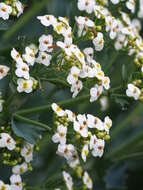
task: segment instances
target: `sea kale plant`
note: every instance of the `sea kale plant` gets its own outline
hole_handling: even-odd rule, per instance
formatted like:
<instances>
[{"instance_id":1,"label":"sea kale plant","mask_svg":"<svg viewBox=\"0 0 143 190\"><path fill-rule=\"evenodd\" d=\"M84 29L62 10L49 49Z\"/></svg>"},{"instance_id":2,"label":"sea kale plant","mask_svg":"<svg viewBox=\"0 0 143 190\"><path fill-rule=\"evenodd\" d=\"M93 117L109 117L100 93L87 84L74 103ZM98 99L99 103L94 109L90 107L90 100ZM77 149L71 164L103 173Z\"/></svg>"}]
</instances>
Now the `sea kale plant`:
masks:
<instances>
[{"instance_id":1,"label":"sea kale plant","mask_svg":"<svg viewBox=\"0 0 143 190\"><path fill-rule=\"evenodd\" d=\"M142 104L143 100L143 41L142 34L143 0L64 0L53 1L43 0L24 1L14 0L1 0L0 5L0 125L0 190L45 190L78 190L95 189L99 190L110 189L131 189L129 180L131 176L129 163L131 159L138 159L143 155L141 150L143 134L141 127L136 128L142 121L140 115L143 110ZM139 190L141 186L134 188ZM28 21L29 25L25 27Z\"/></svg>"}]
</instances>

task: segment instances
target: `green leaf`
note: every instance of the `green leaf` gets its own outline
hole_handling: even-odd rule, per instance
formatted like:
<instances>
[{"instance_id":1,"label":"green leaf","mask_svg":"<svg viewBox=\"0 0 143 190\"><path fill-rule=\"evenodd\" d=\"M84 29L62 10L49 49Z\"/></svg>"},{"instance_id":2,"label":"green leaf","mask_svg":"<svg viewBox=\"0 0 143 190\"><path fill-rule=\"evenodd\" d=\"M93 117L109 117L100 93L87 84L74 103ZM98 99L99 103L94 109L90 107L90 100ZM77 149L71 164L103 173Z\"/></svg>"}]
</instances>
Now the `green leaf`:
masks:
<instances>
[{"instance_id":1,"label":"green leaf","mask_svg":"<svg viewBox=\"0 0 143 190\"><path fill-rule=\"evenodd\" d=\"M108 169L106 174L104 178L104 179L106 183L106 188L111 190L112 189L125 189L126 177L127 168L127 164L126 163L124 164L117 164L113 165Z\"/></svg>"},{"instance_id":2,"label":"green leaf","mask_svg":"<svg viewBox=\"0 0 143 190\"><path fill-rule=\"evenodd\" d=\"M34 125L22 123L16 120L12 119L12 128L14 132L18 137L22 137L23 138L27 141L32 144L35 144L36 140L40 137L40 135L44 130L38 127L35 127Z\"/></svg>"},{"instance_id":3,"label":"green leaf","mask_svg":"<svg viewBox=\"0 0 143 190\"><path fill-rule=\"evenodd\" d=\"M4 30L2 31L8 30L9 26L9 22L8 21L0 20L0 29L1 31Z\"/></svg>"}]
</instances>

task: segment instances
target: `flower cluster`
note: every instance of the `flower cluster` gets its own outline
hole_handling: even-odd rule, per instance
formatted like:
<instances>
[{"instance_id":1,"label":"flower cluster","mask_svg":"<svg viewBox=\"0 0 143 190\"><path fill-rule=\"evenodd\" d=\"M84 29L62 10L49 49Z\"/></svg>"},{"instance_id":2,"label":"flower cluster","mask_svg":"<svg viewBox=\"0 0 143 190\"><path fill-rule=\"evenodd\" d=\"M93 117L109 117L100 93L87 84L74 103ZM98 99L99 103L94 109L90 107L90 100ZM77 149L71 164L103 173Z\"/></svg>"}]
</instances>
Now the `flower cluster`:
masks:
<instances>
[{"instance_id":1,"label":"flower cluster","mask_svg":"<svg viewBox=\"0 0 143 190\"><path fill-rule=\"evenodd\" d=\"M73 190L74 189L74 185L73 180L71 176L68 172L64 171L63 171L62 175L63 173L63 178L65 182L66 186L68 190ZM82 178L83 186L84 189L92 189L93 187L93 183L87 171L85 171ZM58 189L54 189L56 190L60 190L59 187Z\"/></svg>"},{"instance_id":2,"label":"flower cluster","mask_svg":"<svg viewBox=\"0 0 143 190\"><path fill-rule=\"evenodd\" d=\"M22 139L18 138L16 139L18 140L14 140L12 136L9 134L11 129L8 129L9 133L5 128L6 127L1 127L0 140L0 150L2 153L2 158L3 164L7 165L12 166L12 174L10 178L10 185L6 184L2 181L0 179L0 189L13 190L22 190L24 185L24 184L22 181L21 175L25 173L26 172L31 170L31 166L30 163L33 159L33 151L34 145L30 144L27 142L23 144L23 143ZM17 159L16 157L17 154Z\"/></svg>"},{"instance_id":3,"label":"flower cluster","mask_svg":"<svg viewBox=\"0 0 143 190\"><path fill-rule=\"evenodd\" d=\"M19 17L23 12L24 8L24 5L18 0L5 0L5 1L0 3L0 18L2 18L4 20L10 19L9 18L10 15Z\"/></svg>"},{"instance_id":4,"label":"flower cluster","mask_svg":"<svg viewBox=\"0 0 143 190\"><path fill-rule=\"evenodd\" d=\"M117 51L125 51L130 56L132 56L140 77L133 80L133 76L129 77L127 84L126 95L137 100L143 100L143 40L140 35L141 25L139 18L143 18L143 0L139 1L138 19L131 19L127 13L122 11L122 5L125 5L124 10L128 9L128 12L135 13L136 9L136 4L135 0L103 0L77 0L77 6L80 11L85 11L86 14L79 16L75 16L75 23L72 29L68 19L64 17L56 17L52 15L37 16L37 18L46 28L46 32L39 37L36 44L28 44L23 51L13 48L11 52L12 62L11 68L0 64L0 80L10 73L12 81L17 87L18 92L32 93L36 88L42 84L41 81L48 81L58 80L54 84L58 81L71 89L73 99L83 90L88 91L87 95L90 94L90 102L96 101L105 91L110 89L110 78L106 76L100 64L95 59L99 54L105 48L108 41L113 42L114 49ZM90 156L95 157L102 157L105 149L105 144L110 138L110 129L112 126L112 121L108 115L102 121L100 118L90 114L76 114L67 109L64 110L54 102L51 106L54 113L54 125L51 129L45 124L21 116L19 112L8 114L15 119L18 115L20 120L35 124L54 132L51 137L52 141L58 144L57 154L65 159L67 166L62 173L64 181L68 190L73 190L76 185L74 182L74 175L69 174L66 170L72 171L79 179L82 184L83 189L93 189L93 183L87 171L82 167ZM14 135L11 128L0 127L0 149L2 161L5 165L12 166L12 175L10 178L10 185L6 184L0 180L0 190L21 190L25 187L20 176L31 169L30 163L33 159L33 152L36 145L31 144ZM19 17L23 12L23 5L17 0L6 0L0 4L0 18L6 20L11 15ZM108 97L113 95L114 90L111 89L110 92L100 98L101 110L106 110L108 106ZM0 93L0 108L1 116L5 115L3 107L6 108L9 101L5 105ZM120 9L114 17L109 6L116 6L117 3ZM88 41L88 46L81 45L80 43ZM57 77L62 74L63 81ZM50 80L53 73L55 76ZM51 70L55 72L49 73ZM32 112L34 108L29 111ZM56 190L60 190L58 187Z\"/></svg>"},{"instance_id":5,"label":"flower cluster","mask_svg":"<svg viewBox=\"0 0 143 190\"><path fill-rule=\"evenodd\" d=\"M139 67L137 68L141 68L141 72L143 72L143 47L142 49L143 44L143 40L139 33L141 26L140 21L136 19L132 20L130 18L128 14L122 11L119 12L120 20L119 18L115 18L108 9L108 7L96 2L95 0L82 1L78 0L78 6L79 10L83 11L84 10L85 11L92 16L91 13L94 13L95 17L95 21L91 22L95 24L91 27L93 31L95 27L99 20L104 21L105 25L100 26L100 27L104 34L104 32L108 32L111 40L115 40L115 47L116 51L123 50L127 51L129 56L134 56L134 63ZM126 1L126 5L128 9L130 9L132 13L133 12L135 11L135 1L133 0L128 0L130 1ZM115 0L112 0L112 3L117 4L121 2L119 1ZM140 9L142 9L142 1L140 1ZM103 36L100 33L100 38L104 39L103 38ZM132 96L131 94L127 92L128 96ZM141 96L139 92L138 97ZM139 98L134 98L137 99Z\"/></svg>"},{"instance_id":6,"label":"flower cluster","mask_svg":"<svg viewBox=\"0 0 143 190\"><path fill-rule=\"evenodd\" d=\"M105 76L105 75L101 68L101 65L94 60L93 58L94 54L94 50L90 47L83 50L83 53L78 47L78 46L73 43L74 39L72 33L72 29L69 24L67 19L62 17L56 18L52 15L47 15L43 16L39 16L38 18L44 26L49 27L51 24L55 32L63 38L63 41L56 41L54 47L56 46L62 49L62 53L59 56L57 61L60 65L60 67L66 67L66 73L69 69L69 73L67 77L67 81L71 86L71 92L73 93L73 97L76 97L78 94L82 89L84 87L83 82L84 81L92 80L92 82L94 86L90 87L91 101L91 102L96 100L102 93L104 89L108 90L110 87L110 81L109 77ZM84 32L82 31L85 29L87 30L88 27L93 27L94 23L87 18L85 17L76 17L76 21L78 24L79 30L78 35L79 35ZM44 47L50 47L48 48L51 52L51 48L53 47L52 41L52 36L50 41L49 39L50 34L49 36L48 34L47 39L45 35L40 38L41 46L40 50L45 51ZM99 51L103 48L104 44L103 36L102 33L97 33L97 35L93 41L95 45L95 50Z\"/></svg>"},{"instance_id":7,"label":"flower cluster","mask_svg":"<svg viewBox=\"0 0 143 190\"><path fill-rule=\"evenodd\" d=\"M110 1L114 4L118 4L123 1L125 1L125 4L128 9L133 13L135 13L136 1L134 0L126 0L128 1L122 0L112 0Z\"/></svg>"},{"instance_id":8,"label":"flower cluster","mask_svg":"<svg viewBox=\"0 0 143 190\"><path fill-rule=\"evenodd\" d=\"M32 77L30 76L29 71L30 73L30 69L29 67L34 65L35 61L35 54L37 53L37 49L33 45L31 46L27 46L25 49L25 54L24 54L21 56L19 52L15 49L13 47L13 50L11 52L11 57L13 58L14 62L13 68L15 69L15 75L17 76L16 81L17 85L17 91L21 93L22 92L30 93L31 92L35 89L37 85L37 81Z\"/></svg>"},{"instance_id":9,"label":"flower cluster","mask_svg":"<svg viewBox=\"0 0 143 190\"><path fill-rule=\"evenodd\" d=\"M142 82L141 80L137 80L133 81L133 83L128 84L128 87L126 91L126 95L129 97L131 97L135 99L133 100L138 100L138 99L142 101L143 99L143 88L140 88L140 86Z\"/></svg>"},{"instance_id":10,"label":"flower cluster","mask_svg":"<svg viewBox=\"0 0 143 190\"><path fill-rule=\"evenodd\" d=\"M68 110L64 110L60 108L57 104L53 103L52 108L55 114L55 123L56 131L52 138L53 142L55 143L59 143L58 147L57 154L63 157L67 160L68 165L75 170L78 170L80 163L80 159L78 155L78 151L80 151L81 157L84 162L86 162L88 156L91 150L91 154L95 157L101 157L103 154L105 145L105 141L110 140L109 131L112 125L112 123L111 119L107 116L105 117L104 122L99 119L99 118L94 116L90 114L82 114L84 115L79 114L76 116L72 111ZM73 137L75 137L75 143L73 139L74 138L68 138L69 134L73 134ZM78 143L79 147L77 149L76 147ZM83 180L86 178L84 175Z\"/></svg>"}]
</instances>

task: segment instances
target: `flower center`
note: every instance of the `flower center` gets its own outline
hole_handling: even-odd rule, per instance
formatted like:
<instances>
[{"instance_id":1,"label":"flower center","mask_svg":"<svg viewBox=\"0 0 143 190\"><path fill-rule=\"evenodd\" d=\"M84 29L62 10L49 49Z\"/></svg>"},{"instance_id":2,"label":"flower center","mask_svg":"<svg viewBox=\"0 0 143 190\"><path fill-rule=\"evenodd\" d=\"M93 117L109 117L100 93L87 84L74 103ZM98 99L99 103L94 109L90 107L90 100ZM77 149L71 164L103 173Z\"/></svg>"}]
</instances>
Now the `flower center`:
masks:
<instances>
[{"instance_id":1,"label":"flower center","mask_svg":"<svg viewBox=\"0 0 143 190\"><path fill-rule=\"evenodd\" d=\"M4 73L4 69L1 68L0 71L1 75L2 74Z\"/></svg>"},{"instance_id":2,"label":"flower center","mask_svg":"<svg viewBox=\"0 0 143 190\"><path fill-rule=\"evenodd\" d=\"M0 190L6 190L6 188L3 184Z\"/></svg>"},{"instance_id":3,"label":"flower center","mask_svg":"<svg viewBox=\"0 0 143 190\"><path fill-rule=\"evenodd\" d=\"M27 82L24 82L23 87L25 90L28 86Z\"/></svg>"},{"instance_id":4,"label":"flower center","mask_svg":"<svg viewBox=\"0 0 143 190\"><path fill-rule=\"evenodd\" d=\"M5 7L3 7L0 9L4 12L8 11L7 10Z\"/></svg>"}]
</instances>

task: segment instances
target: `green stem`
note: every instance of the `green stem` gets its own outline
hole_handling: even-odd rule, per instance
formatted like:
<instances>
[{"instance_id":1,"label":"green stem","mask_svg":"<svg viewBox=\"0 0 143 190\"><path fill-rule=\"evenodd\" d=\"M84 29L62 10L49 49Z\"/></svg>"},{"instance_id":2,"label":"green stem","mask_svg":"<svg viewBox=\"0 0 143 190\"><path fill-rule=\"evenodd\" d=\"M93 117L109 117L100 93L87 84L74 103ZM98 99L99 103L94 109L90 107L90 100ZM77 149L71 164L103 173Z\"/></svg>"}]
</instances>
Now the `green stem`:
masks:
<instances>
[{"instance_id":1,"label":"green stem","mask_svg":"<svg viewBox=\"0 0 143 190\"><path fill-rule=\"evenodd\" d=\"M40 122L29 119L24 117L17 114L14 114L13 117L18 120L23 121L25 123L26 123L38 126L42 128L48 130L46 131L51 131L52 129L47 125Z\"/></svg>"},{"instance_id":2,"label":"green stem","mask_svg":"<svg viewBox=\"0 0 143 190\"><path fill-rule=\"evenodd\" d=\"M123 85L119 85L121 86L117 86L110 89L110 92L113 92L118 90L123 89Z\"/></svg>"},{"instance_id":3,"label":"green stem","mask_svg":"<svg viewBox=\"0 0 143 190\"><path fill-rule=\"evenodd\" d=\"M70 87L69 86L63 79L49 78L40 78L40 80L47 81L51 83L58 84L60 84L66 87Z\"/></svg>"},{"instance_id":4,"label":"green stem","mask_svg":"<svg viewBox=\"0 0 143 190\"><path fill-rule=\"evenodd\" d=\"M39 1L36 1L30 9L29 7L29 10L22 16L20 18L12 27L8 30L7 31L3 36L4 41L5 40L8 40L19 30L28 22L30 22L28 21L34 17L32 16L34 16L39 12L40 12L41 9L43 9L49 0L43 0Z\"/></svg>"},{"instance_id":5,"label":"green stem","mask_svg":"<svg viewBox=\"0 0 143 190\"><path fill-rule=\"evenodd\" d=\"M38 106L34 108L26 109L18 111L15 113L18 114L23 115L33 113L37 113L49 110L51 109L51 104L47 104L49 105ZM89 98L91 96L89 94L75 98L72 98L67 100L58 102L57 104L61 106L65 106L75 104L79 102L81 103L82 102Z\"/></svg>"},{"instance_id":6,"label":"green stem","mask_svg":"<svg viewBox=\"0 0 143 190\"><path fill-rule=\"evenodd\" d=\"M104 70L105 73L108 73L109 70L116 60L118 58L119 54L117 53L116 52L113 56L111 61L109 61L111 62L107 64Z\"/></svg>"},{"instance_id":7,"label":"green stem","mask_svg":"<svg viewBox=\"0 0 143 190\"><path fill-rule=\"evenodd\" d=\"M113 94L115 93L111 94L111 97L126 97L127 99L127 96L123 94Z\"/></svg>"}]
</instances>

